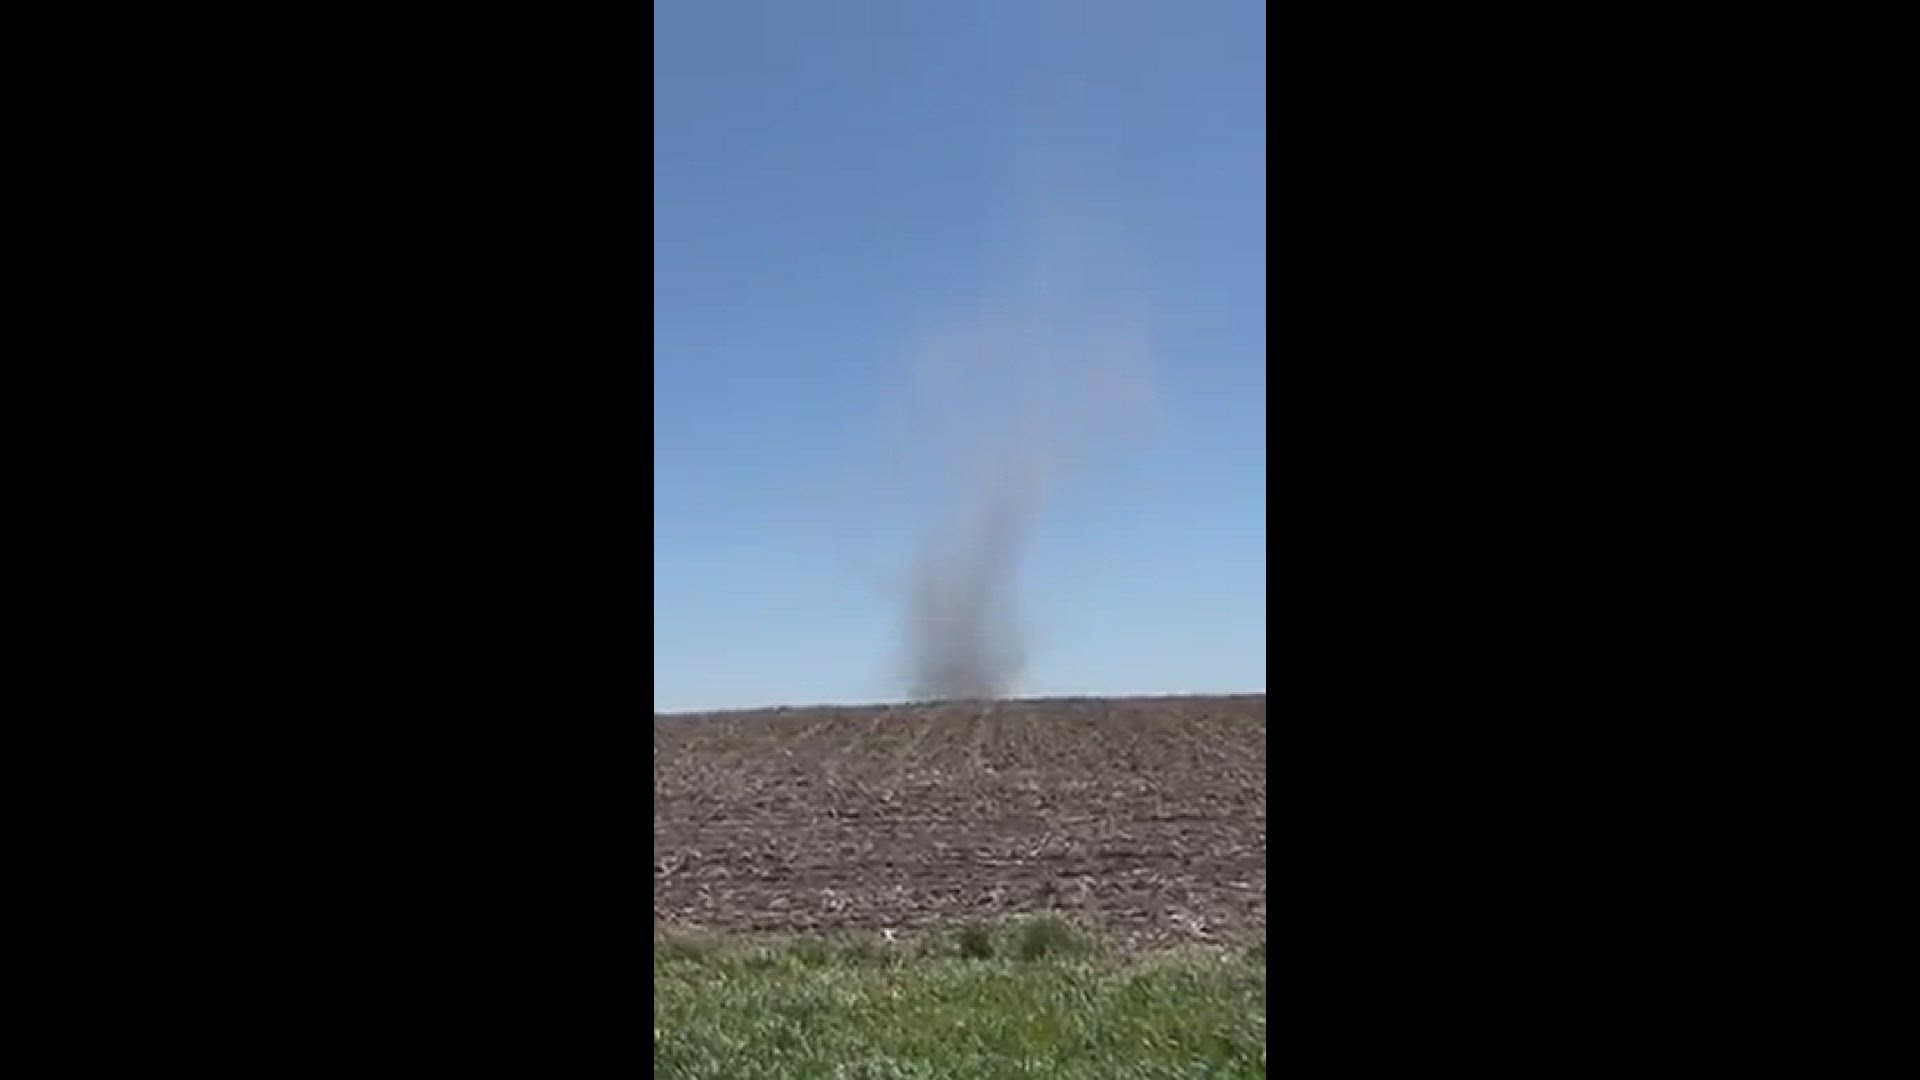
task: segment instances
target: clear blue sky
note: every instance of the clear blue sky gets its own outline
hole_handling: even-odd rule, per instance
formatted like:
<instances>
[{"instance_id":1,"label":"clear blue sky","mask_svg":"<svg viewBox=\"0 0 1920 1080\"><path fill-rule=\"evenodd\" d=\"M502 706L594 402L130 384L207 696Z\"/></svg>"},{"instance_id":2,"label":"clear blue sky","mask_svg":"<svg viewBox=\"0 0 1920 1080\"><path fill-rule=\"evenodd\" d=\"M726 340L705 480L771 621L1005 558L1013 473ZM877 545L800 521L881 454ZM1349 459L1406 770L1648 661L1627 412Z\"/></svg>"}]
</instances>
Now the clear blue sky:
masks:
<instances>
[{"instance_id":1,"label":"clear blue sky","mask_svg":"<svg viewBox=\"0 0 1920 1080\"><path fill-rule=\"evenodd\" d=\"M923 530L946 503L930 466L943 423L988 444L1008 437L980 389L1035 340L1039 323L1125 328L1049 338L1073 354L1125 353L1135 418L1120 439L1069 438L1077 467L1050 487L1022 547L1018 604L1026 662L1019 695L1245 692L1266 688L1266 171L1264 3L1143 3L662 0L654 6L654 659L656 711L905 698L902 584ZM962 374L928 397L927 371L941 362Z\"/></svg>"}]
</instances>

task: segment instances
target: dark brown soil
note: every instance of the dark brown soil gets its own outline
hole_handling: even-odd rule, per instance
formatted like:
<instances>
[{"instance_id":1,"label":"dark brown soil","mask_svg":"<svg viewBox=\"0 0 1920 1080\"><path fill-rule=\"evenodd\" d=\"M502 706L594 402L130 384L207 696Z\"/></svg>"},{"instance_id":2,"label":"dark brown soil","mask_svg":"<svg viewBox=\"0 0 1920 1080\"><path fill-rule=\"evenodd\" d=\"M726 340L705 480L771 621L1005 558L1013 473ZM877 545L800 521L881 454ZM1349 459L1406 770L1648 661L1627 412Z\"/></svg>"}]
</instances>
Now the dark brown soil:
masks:
<instances>
[{"instance_id":1,"label":"dark brown soil","mask_svg":"<svg viewBox=\"0 0 1920 1080\"><path fill-rule=\"evenodd\" d=\"M1266 912L1266 701L1259 695L1221 698L1081 699L784 710L656 718L654 729L654 899L656 923L730 931L808 932L894 930L908 935L947 925L1052 911L1133 944L1186 939L1239 944L1264 939Z\"/></svg>"}]
</instances>

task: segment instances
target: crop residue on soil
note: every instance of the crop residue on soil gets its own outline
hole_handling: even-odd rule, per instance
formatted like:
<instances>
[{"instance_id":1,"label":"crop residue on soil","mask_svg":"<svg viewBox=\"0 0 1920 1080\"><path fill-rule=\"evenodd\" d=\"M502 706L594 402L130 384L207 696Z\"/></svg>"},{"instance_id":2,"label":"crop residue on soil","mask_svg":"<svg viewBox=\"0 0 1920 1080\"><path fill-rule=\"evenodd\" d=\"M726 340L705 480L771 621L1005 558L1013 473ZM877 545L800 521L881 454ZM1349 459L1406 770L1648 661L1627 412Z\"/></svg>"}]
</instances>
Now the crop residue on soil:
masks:
<instances>
[{"instance_id":1,"label":"crop residue on soil","mask_svg":"<svg viewBox=\"0 0 1920 1080\"><path fill-rule=\"evenodd\" d=\"M1053 911L1128 940L1241 942L1264 939L1266 907L1266 704L1264 696L973 702L763 711L656 719L654 730L654 901L656 922L713 929L784 932L914 930Z\"/></svg>"}]
</instances>

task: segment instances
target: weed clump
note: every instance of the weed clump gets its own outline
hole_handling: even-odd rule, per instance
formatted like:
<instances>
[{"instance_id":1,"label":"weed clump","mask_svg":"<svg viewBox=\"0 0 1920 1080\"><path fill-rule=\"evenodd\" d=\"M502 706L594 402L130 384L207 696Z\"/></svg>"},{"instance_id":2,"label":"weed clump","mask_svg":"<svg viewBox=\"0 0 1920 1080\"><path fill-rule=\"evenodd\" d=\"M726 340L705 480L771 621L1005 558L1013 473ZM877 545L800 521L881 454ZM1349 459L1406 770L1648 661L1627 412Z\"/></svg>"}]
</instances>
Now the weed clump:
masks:
<instances>
[{"instance_id":1,"label":"weed clump","mask_svg":"<svg viewBox=\"0 0 1920 1080\"><path fill-rule=\"evenodd\" d=\"M960 929L956 938L956 944L960 956L969 959L991 959L996 951L992 932L985 926L976 924L966 926Z\"/></svg>"},{"instance_id":2,"label":"weed clump","mask_svg":"<svg viewBox=\"0 0 1920 1080\"><path fill-rule=\"evenodd\" d=\"M834 950L830 944L821 940L809 938L803 938L790 943L788 947L788 955L801 966L810 968L826 966L834 960Z\"/></svg>"},{"instance_id":3,"label":"weed clump","mask_svg":"<svg viewBox=\"0 0 1920 1080\"><path fill-rule=\"evenodd\" d=\"M719 942L692 935L675 934L667 936L656 936L654 943L654 955L661 960L701 962L714 958L719 949Z\"/></svg>"},{"instance_id":4,"label":"weed clump","mask_svg":"<svg viewBox=\"0 0 1920 1080\"><path fill-rule=\"evenodd\" d=\"M1092 943L1084 937L1065 920L1055 916L1043 916L1024 922L1014 933L1013 952L1019 959L1031 961L1051 958L1084 956L1092 951Z\"/></svg>"}]
</instances>

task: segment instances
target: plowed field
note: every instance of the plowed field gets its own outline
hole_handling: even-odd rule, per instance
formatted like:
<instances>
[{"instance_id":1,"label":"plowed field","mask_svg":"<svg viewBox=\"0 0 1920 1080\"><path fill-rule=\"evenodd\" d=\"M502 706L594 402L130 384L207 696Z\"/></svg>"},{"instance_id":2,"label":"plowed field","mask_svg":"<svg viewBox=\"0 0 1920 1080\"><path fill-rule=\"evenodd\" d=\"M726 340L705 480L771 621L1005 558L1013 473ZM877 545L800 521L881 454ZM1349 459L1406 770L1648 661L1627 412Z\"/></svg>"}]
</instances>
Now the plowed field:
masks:
<instances>
[{"instance_id":1,"label":"plowed field","mask_svg":"<svg viewBox=\"0 0 1920 1080\"><path fill-rule=\"evenodd\" d=\"M654 730L654 900L656 924L734 931L917 931L1052 911L1128 944L1184 940L1238 943L1264 939L1266 912L1266 701L1257 696L1201 698L1076 699L785 710L655 718Z\"/></svg>"}]
</instances>

